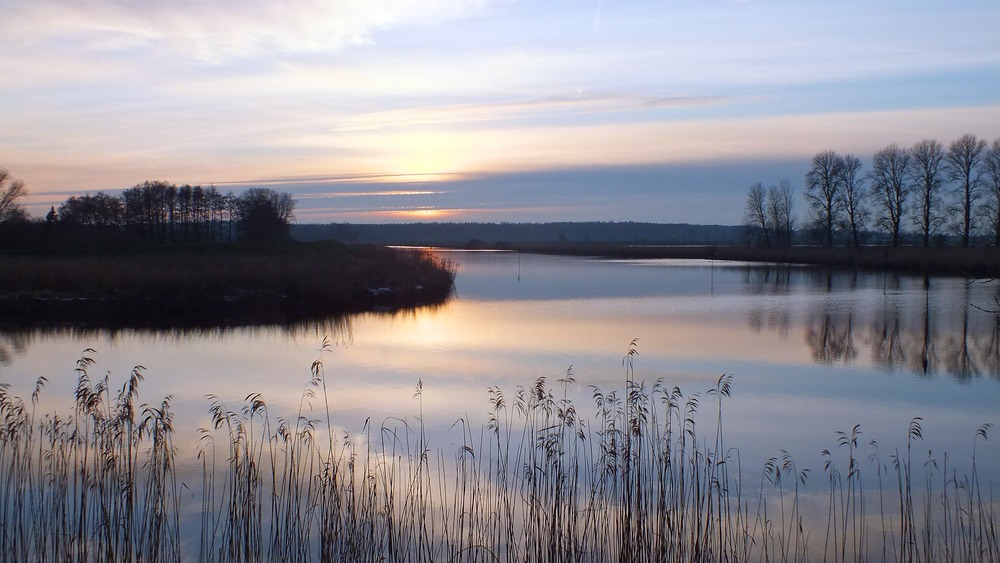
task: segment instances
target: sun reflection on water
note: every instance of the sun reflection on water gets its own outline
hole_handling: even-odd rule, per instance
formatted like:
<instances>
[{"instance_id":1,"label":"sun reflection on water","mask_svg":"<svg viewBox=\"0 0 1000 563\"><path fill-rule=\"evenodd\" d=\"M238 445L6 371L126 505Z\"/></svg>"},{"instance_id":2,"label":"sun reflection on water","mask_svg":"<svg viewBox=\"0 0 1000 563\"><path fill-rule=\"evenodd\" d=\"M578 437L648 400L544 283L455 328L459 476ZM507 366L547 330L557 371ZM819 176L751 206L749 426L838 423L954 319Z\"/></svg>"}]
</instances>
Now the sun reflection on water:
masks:
<instances>
[{"instance_id":1,"label":"sun reflection on water","mask_svg":"<svg viewBox=\"0 0 1000 563\"><path fill-rule=\"evenodd\" d=\"M453 426L460 417L474 426L484 424L489 410L487 387L495 385L509 393L542 377L553 383L571 370L577 384L567 391L584 417L593 412L593 387L620 390L626 380L623 359L629 342L638 337L635 378L649 387L656 381L703 397L703 414L710 419L716 407L705 395L722 373L734 375L733 397L724 403L728 445L739 448L747 471L758 477L764 461L785 449L804 466L822 468L821 449L835 447L835 433L860 424L866 437L892 447L905 440L907 424L915 416L924 417L925 437L920 447L961 459L969 453L976 428L993 419L1000 392L995 360L999 357L995 318L969 305L992 303L998 284L969 285L962 280L935 277L928 285L916 278L821 273L806 269L775 270L757 266L728 267L702 263L630 263L495 253L447 253L460 263L456 298L441 306L404 312L360 315L338 324L167 333L136 330L101 331L36 329L5 332L0 340L0 380L21 396L29 395L39 374L49 377L41 408L68 412L76 379L75 362L85 348L96 348L92 378L108 376L111 389L119 388L134 365L144 365L141 398L154 405L162 396L173 395L177 421L175 441L183 458L197 439L197 428L210 426L208 393L218 396L231 409L240 410L249 394L261 393L272 415L294 420L298 413L317 418L325 402L309 395L310 365L317 359L324 363L334 427L342 435L390 420L414 421L421 414L433 446L455 443ZM333 345L322 351L319 344L329 335ZM414 397L417 382L423 382L419 404Z\"/></svg>"}]
</instances>

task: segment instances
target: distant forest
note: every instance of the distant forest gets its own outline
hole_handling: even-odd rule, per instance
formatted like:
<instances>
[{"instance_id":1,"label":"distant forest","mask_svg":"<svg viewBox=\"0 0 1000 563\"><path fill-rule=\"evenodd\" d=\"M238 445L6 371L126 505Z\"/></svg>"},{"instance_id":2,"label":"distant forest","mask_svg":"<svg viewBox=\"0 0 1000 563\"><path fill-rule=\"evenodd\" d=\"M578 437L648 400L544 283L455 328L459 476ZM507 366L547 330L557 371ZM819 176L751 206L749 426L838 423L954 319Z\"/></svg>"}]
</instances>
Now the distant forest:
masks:
<instances>
[{"instance_id":1,"label":"distant forest","mask_svg":"<svg viewBox=\"0 0 1000 563\"><path fill-rule=\"evenodd\" d=\"M554 222L550 223L418 223L396 224L292 224L292 237L299 241L333 240L379 244L444 245L473 247L480 246L502 247L506 244L545 242L572 242L691 245L706 244L739 244L746 240L745 227L739 226L642 223L638 222Z\"/></svg>"}]
</instances>

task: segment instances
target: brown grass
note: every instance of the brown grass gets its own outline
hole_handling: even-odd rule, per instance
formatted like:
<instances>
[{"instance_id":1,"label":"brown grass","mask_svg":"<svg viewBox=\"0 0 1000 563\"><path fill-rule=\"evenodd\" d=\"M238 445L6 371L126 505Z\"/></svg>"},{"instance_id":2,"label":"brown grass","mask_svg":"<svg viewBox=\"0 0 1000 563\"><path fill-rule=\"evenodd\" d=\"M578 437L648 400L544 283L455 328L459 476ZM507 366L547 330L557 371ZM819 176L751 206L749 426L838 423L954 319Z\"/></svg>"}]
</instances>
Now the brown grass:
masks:
<instances>
[{"instance_id":1,"label":"brown grass","mask_svg":"<svg viewBox=\"0 0 1000 563\"><path fill-rule=\"evenodd\" d=\"M188 319L208 324L310 319L375 308L399 308L443 301L450 294L455 268L424 253L371 246L349 246L333 243L312 244L191 246L178 248L149 248L68 254L0 255L0 312L7 321L35 322L84 320L93 323L173 322Z\"/></svg>"}]
</instances>

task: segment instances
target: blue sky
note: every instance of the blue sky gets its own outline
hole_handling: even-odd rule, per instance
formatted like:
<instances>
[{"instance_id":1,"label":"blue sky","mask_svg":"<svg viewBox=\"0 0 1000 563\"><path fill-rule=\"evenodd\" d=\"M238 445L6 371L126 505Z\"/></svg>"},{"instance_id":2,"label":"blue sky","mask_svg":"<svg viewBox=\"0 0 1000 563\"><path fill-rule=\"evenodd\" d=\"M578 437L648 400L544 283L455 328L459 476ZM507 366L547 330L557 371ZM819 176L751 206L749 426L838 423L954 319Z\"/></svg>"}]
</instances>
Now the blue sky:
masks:
<instances>
[{"instance_id":1,"label":"blue sky","mask_svg":"<svg viewBox=\"0 0 1000 563\"><path fill-rule=\"evenodd\" d=\"M966 132L991 140L1000 136L1000 5L993 0L945 2L848 2L529 0L199 0L0 0L0 164L27 184L29 211L38 216L73 193L120 190L147 179L216 185L224 190L264 184L299 197L299 222L630 220L735 224L740 221L746 186L789 178L799 192L810 156L827 148L864 157L893 142L906 146L928 137L948 143Z\"/></svg>"}]
</instances>

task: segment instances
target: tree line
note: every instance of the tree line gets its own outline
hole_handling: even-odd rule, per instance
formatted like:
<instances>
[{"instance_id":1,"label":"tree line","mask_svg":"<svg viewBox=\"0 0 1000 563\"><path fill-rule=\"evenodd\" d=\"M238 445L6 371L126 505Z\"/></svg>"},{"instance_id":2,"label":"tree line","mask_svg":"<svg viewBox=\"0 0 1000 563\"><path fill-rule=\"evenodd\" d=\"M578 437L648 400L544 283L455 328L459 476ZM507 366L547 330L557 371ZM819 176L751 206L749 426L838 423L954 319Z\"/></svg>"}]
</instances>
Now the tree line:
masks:
<instances>
[{"instance_id":1,"label":"tree line","mask_svg":"<svg viewBox=\"0 0 1000 563\"><path fill-rule=\"evenodd\" d=\"M385 245L454 245L472 248L480 247L507 248L525 243L565 243L685 245L720 244L740 244L743 233L742 226L702 225L634 222L578 222L539 223L449 222L372 224L333 223L329 224L296 224L291 227L294 238L301 241L334 240Z\"/></svg>"},{"instance_id":2,"label":"tree line","mask_svg":"<svg viewBox=\"0 0 1000 563\"><path fill-rule=\"evenodd\" d=\"M983 239L1000 247L1000 138L991 143L967 133L946 147L938 141L926 138L910 147L891 144L875 152L866 171L859 157L828 150L814 155L804 181L804 198L810 213L810 221L800 234L805 241L831 246L838 244L858 246L871 242L898 245L905 243L927 246L953 236L965 247ZM748 187L744 219L748 243L768 246L791 244L794 220L791 211L791 185L784 180L781 185L765 189L759 182Z\"/></svg>"},{"instance_id":3,"label":"tree line","mask_svg":"<svg viewBox=\"0 0 1000 563\"><path fill-rule=\"evenodd\" d=\"M192 242L273 241L290 239L290 223L294 217L295 201L290 194L259 187L250 188L239 194L220 192L215 186L177 185L163 181L144 181L116 195L99 192L93 195L71 196L57 207L53 205L43 219L33 219L17 201L26 194L22 181L12 179L6 170L0 169L0 232L7 245L18 239L18 246L29 246L32 242L56 244L82 240L104 243L123 242L158 244Z\"/></svg>"}]
</instances>

